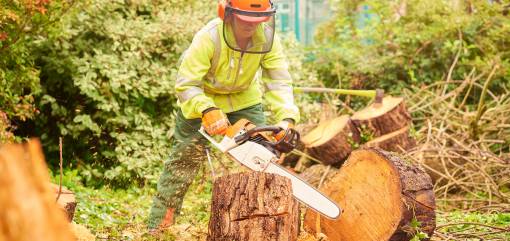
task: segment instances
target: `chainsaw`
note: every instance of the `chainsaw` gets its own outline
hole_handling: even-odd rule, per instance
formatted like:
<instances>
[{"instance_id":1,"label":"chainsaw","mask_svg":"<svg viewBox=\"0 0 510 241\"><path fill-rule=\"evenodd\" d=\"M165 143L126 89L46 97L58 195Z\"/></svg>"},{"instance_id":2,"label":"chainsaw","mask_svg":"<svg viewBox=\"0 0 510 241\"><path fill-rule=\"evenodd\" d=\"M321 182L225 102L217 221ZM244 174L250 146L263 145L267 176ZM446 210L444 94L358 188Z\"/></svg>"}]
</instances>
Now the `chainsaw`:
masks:
<instances>
[{"instance_id":1,"label":"chainsaw","mask_svg":"<svg viewBox=\"0 0 510 241\"><path fill-rule=\"evenodd\" d=\"M283 128L276 126L262 126L258 127L246 119L241 119L233 125L228 128L225 135L222 140L218 142L204 131L203 126L199 131L213 146L250 170L281 175L290 179L294 198L310 208L330 219L336 219L341 215L341 210L338 205L326 196L303 180L283 167L275 163L281 158L283 158L283 153L287 153L293 150L299 141L299 133L295 130L290 128L283 131Z\"/></svg>"}]
</instances>

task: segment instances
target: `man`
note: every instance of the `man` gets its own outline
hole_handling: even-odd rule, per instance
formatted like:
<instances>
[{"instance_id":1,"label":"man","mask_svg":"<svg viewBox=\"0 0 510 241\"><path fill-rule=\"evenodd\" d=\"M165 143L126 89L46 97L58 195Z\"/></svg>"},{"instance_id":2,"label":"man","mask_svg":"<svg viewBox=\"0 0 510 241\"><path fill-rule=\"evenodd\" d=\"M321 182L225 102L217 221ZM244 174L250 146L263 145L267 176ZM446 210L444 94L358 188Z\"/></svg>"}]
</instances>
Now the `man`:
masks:
<instances>
[{"instance_id":1,"label":"man","mask_svg":"<svg viewBox=\"0 0 510 241\"><path fill-rule=\"evenodd\" d=\"M275 8L270 0L231 0L220 2L218 8L219 17L211 21L196 34L190 46L183 55L175 86L180 110L177 116L172 153L159 180L156 194L149 218L149 229L160 230L172 224L181 207L184 196L205 157L203 146L205 141L198 132L201 125L211 135L223 135L229 125L244 117L258 126L266 123L261 103L263 94L279 126L287 128L299 120L299 112L293 101L292 82L279 40L274 37L274 20ZM263 85L265 92L261 90Z\"/></svg>"}]
</instances>

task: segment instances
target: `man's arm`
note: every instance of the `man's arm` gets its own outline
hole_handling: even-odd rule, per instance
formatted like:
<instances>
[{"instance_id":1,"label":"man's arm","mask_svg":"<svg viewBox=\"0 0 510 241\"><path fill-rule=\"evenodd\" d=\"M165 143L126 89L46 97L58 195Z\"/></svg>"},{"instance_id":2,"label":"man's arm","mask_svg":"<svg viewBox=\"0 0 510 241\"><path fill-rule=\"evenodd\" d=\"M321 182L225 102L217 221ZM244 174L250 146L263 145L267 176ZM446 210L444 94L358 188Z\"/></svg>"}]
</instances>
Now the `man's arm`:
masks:
<instances>
[{"instance_id":1,"label":"man's arm","mask_svg":"<svg viewBox=\"0 0 510 241\"><path fill-rule=\"evenodd\" d=\"M211 67L210 59L212 58L214 51L214 44L207 32L199 32L194 38L189 48L185 52L178 70L178 74L175 86L175 90L180 103L181 109L185 118L189 119L201 117L204 110L215 106L213 100L204 94L203 85L203 78L207 73Z\"/></svg>"},{"instance_id":2,"label":"man's arm","mask_svg":"<svg viewBox=\"0 0 510 241\"><path fill-rule=\"evenodd\" d=\"M299 110L294 103L294 99L292 85L292 79L288 70L288 64L283 53L283 50L278 37L275 36L272 49L270 52L265 55L261 63L262 71L262 79L266 92L264 96L268 103L271 110L275 116L275 120L279 122L285 119L291 119L295 122L299 122Z\"/></svg>"}]
</instances>

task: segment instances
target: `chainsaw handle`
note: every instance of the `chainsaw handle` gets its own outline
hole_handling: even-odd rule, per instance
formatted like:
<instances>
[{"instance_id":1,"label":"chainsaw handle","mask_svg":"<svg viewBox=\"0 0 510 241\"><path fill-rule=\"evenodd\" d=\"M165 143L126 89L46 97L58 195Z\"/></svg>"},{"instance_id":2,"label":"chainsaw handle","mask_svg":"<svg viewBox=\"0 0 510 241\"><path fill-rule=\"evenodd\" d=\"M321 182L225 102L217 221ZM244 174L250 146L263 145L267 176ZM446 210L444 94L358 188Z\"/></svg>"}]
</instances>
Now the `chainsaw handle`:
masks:
<instances>
[{"instance_id":1,"label":"chainsaw handle","mask_svg":"<svg viewBox=\"0 0 510 241\"><path fill-rule=\"evenodd\" d=\"M267 141L267 143L275 149L281 152L287 153L293 150L297 145L299 141L300 137L299 133L295 130L291 128L287 128L285 132L284 137L276 142ZM249 139L253 135L260 132L266 132L270 131L276 134L285 129L278 126L262 126L260 127L256 127L251 129L247 131L243 134L235 137L234 139L237 144L243 143Z\"/></svg>"},{"instance_id":2,"label":"chainsaw handle","mask_svg":"<svg viewBox=\"0 0 510 241\"><path fill-rule=\"evenodd\" d=\"M259 127L255 127L247 131L241 135L235 137L234 139L236 143L241 144L239 143L243 143L246 141L252 136L257 133L261 132L265 132L270 131L274 133L275 134L284 129L278 126L261 126Z\"/></svg>"},{"instance_id":3,"label":"chainsaw handle","mask_svg":"<svg viewBox=\"0 0 510 241\"><path fill-rule=\"evenodd\" d=\"M283 128L278 126L263 126L259 127L256 127L251 129L246 132L246 134L250 136L256 133L261 132L271 131L272 132L275 134L283 130Z\"/></svg>"}]
</instances>

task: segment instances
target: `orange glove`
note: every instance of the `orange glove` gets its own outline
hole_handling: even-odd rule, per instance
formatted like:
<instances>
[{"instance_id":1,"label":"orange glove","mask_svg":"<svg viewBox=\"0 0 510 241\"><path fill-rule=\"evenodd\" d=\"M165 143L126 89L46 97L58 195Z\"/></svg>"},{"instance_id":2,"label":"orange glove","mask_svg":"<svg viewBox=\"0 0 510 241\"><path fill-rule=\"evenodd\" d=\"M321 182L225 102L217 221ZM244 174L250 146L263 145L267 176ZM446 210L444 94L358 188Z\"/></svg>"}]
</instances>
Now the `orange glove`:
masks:
<instances>
[{"instance_id":1,"label":"orange glove","mask_svg":"<svg viewBox=\"0 0 510 241\"><path fill-rule=\"evenodd\" d=\"M274 136L277 141L278 141L284 137L287 130L287 129L294 128L294 120L292 119L286 118L275 125L281 127L283 130L279 132Z\"/></svg>"},{"instance_id":2,"label":"orange glove","mask_svg":"<svg viewBox=\"0 0 510 241\"><path fill-rule=\"evenodd\" d=\"M210 135L224 135L227 129L230 124L226 116L219 108L213 107L208 109L203 112L202 121L202 125L207 133Z\"/></svg>"}]
</instances>

